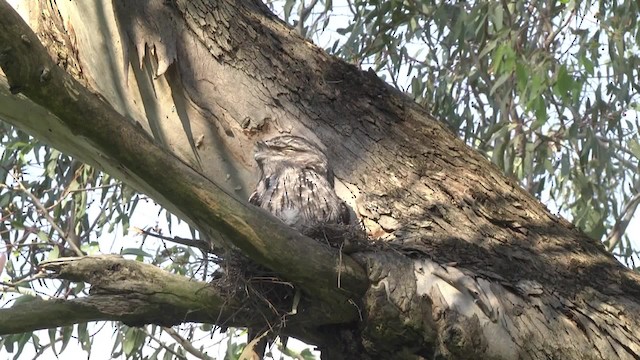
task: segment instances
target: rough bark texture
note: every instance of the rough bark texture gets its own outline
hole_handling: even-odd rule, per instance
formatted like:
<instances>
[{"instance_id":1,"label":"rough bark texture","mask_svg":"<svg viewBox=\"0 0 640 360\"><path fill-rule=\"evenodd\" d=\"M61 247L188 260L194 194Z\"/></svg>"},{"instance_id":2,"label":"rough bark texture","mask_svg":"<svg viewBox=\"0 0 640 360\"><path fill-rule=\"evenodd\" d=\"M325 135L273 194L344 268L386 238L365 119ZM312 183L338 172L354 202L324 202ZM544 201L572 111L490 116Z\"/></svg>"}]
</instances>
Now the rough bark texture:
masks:
<instances>
[{"instance_id":1,"label":"rough bark texture","mask_svg":"<svg viewBox=\"0 0 640 360\"><path fill-rule=\"evenodd\" d=\"M53 2L46 21L34 16L31 23L55 61L149 134L155 142L194 171L240 199L245 199L255 177L251 151L254 140L288 132L322 142L336 171L338 191L363 222L371 239L384 240L374 248L349 254L365 268L369 282L365 296L355 298L367 284L356 275L342 289L359 313L345 317L343 322L300 328L300 336L319 345L327 359L377 358L624 359L640 358L640 278L620 265L603 247L551 213L478 153L471 150L416 104L375 76L331 57L300 37L256 2L223 0L129 1L121 0L90 5L85 2ZM139 189L158 195L165 206L173 207L210 235L220 223L204 216L193 216L194 201L172 202L166 189L145 178L137 183ZM287 276L280 266L291 261L304 273L305 252L266 255L252 250L262 238L246 236L246 241L228 238L257 261ZM48 132L10 111L0 109L0 117L45 138ZM116 174L138 179L142 169L112 166ZM67 37L66 47L56 48L46 39ZM222 211L212 200L198 205L214 213ZM0 93L0 102L12 102L6 89ZM51 144L64 146L60 137L50 136ZM313 275L296 277L300 286ZM163 169L145 169L162 177ZM24 19L29 19L27 8L21 7ZM97 154L94 163L105 163ZM313 284L306 283L308 295ZM240 219L250 214L236 213Z\"/></svg>"},{"instance_id":2,"label":"rough bark texture","mask_svg":"<svg viewBox=\"0 0 640 360\"><path fill-rule=\"evenodd\" d=\"M268 320L274 323L279 320L264 302L253 300L246 290L241 280L227 285L221 277L210 283L197 281L164 271L152 265L125 259L119 256L108 255L58 259L41 263L40 268L54 278L91 284L91 296L66 301L53 299L24 301L8 309L0 309L0 335L9 334L59 326L64 326L86 321L109 320L122 321L131 326L153 323L165 326L177 325L186 322L213 323L222 327L263 326L264 319L255 315L260 312ZM289 319L287 331L282 334L303 333L306 324L322 322L327 319L322 303L301 302L298 306L299 316Z\"/></svg>"}]
</instances>

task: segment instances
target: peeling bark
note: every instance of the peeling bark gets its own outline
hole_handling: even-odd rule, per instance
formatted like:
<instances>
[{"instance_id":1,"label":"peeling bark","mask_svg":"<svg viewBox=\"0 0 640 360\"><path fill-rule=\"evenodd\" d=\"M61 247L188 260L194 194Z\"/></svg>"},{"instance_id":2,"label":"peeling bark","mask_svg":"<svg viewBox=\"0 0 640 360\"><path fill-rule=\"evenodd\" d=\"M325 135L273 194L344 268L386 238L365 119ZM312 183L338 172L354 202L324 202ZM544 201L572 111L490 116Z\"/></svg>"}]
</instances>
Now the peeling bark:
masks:
<instances>
[{"instance_id":1,"label":"peeling bark","mask_svg":"<svg viewBox=\"0 0 640 360\"><path fill-rule=\"evenodd\" d=\"M144 159L121 159L100 141L102 134L87 128L78 139L80 122L69 121L78 113L60 111L48 100L56 94L38 95L38 69L22 63L13 73L0 61L10 84L32 84L33 88L13 88L58 116L50 121L63 130L54 134L24 113L0 107L0 117L74 154L90 147L91 151L83 160L100 164L158 198L163 204L184 215L211 237L221 230L228 242L305 290L305 299L316 306L327 320L334 305L347 315L341 322L327 321L290 329L290 333L319 345L327 359L365 358L610 359L640 358L640 277L621 265L597 243L548 210L409 99L375 76L331 57L298 36L256 1L132 1L100 1L88 10L83 2L51 2L64 21L32 19L31 26L45 45L53 33L68 36L67 51L47 46L56 64L69 64L67 72L80 81L74 90L84 85L107 100L95 106L109 114L104 121L123 121L136 143L148 138L148 153L170 154L162 160L178 170L167 175L167 166L147 166ZM342 255L295 233L242 203L255 180L251 148L254 140L281 133L293 133L323 144L337 175L337 190L365 226L373 246ZM0 104L17 101L1 86ZM90 31L81 24L80 15L104 31ZM32 82L19 83L17 74L28 69ZM122 140L110 135L112 146L122 146ZM345 278L338 289L336 271ZM52 80L65 79L54 70ZM336 263L344 266L342 272L332 269ZM108 49L97 57L96 47ZM86 111L86 103L77 108Z\"/></svg>"}]
</instances>

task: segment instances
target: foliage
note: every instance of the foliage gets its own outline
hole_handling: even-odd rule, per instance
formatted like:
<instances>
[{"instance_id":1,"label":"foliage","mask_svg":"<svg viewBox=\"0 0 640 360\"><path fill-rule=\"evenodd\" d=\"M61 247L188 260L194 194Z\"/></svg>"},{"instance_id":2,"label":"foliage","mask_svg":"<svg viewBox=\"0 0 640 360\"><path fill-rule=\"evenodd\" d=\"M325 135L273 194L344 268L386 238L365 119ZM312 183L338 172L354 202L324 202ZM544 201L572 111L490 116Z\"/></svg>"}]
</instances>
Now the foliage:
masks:
<instances>
[{"instance_id":1,"label":"foliage","mask_svg":"<svg viewBox=\"0 0 640 360\"><path fill-rule=\"evenodd\" d=\"M158 207L143 195L135 193L130 187L102 172L67 156L4 123L0 123L1 141L4 150L0 159L0 211L2 218L0 225L0 257L3 261L0 267L0 299L5 305L34 300L36 296L69 298L87 296L88 290L84 284L49 280L45 284L37 281L41 276L38 266L40 262L60 257L116 251L113 239L121 239L129 234L132 215L140 203L144 213L151 209L165 214L167 228L171 230L176 218ZM163 227L157 224L144 230L136 229L142 235L137 248L128 243L119 253L162 266L168 271L191 277L201 277L208 273L211 266L197 249L155 241L144 243L148 234L161 234ZM90 354L92 346L90 331L97 331L84 324L47 330L48 340L42 339L42 332L11 335L0 338L0 347L18 359L27 345L31 344L37 357L49 349L57 355L66 349L73 336L81 348ZM140 346L146 344L155 332L148 334L124 327L118 330L113 354L121 353L130 358L137 358ZM173 344L174 348L161 347L152 357L183 352L182 347ZM145 223L154 220L147 214ZM161 345L167 340L157 340Z\"/></svg>"}]
</instances>

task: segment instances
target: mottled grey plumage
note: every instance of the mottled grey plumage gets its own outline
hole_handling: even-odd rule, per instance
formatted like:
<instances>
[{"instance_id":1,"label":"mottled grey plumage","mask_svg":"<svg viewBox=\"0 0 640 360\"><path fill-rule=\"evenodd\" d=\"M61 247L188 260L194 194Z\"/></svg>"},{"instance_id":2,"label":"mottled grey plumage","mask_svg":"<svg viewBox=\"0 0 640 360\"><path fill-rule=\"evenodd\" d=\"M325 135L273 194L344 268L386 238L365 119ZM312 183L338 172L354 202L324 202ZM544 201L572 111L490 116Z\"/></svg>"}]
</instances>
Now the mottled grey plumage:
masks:
<instances>
[{"instance_id":1,"label":"mottled grey plumage","mask_svg":"<svg viewBox=\"0 0 640 360\"><path fill-rule=\"evenodd\" d=\"M293 228L302 231L324 224L349 224L349 213L347 207L337 196L334 190L333 173L329 165L326 155L315 145L301 137L285 135L259 142L256 146L255 159L261 171L260 178L254 192L250 197L249 202L266 210ZM259 358L263 357L268 338L264 337L255 345L254 350ZM249 342L256 338L259 332L254 329L248 329ZM285 337L282 342L287 342Z\"/></svg>"},{"instance_id":2,"label":"mottled grey plumage","mask_svg":"<svg viewBox=\"0 0 640 360\"><path fill-rule=\"evenodd\" d=\"M285 135L257 143L255 158L261 171L260 179L254 192L249 199L250 202L267 210L288 225L298 230L303 230L322 224L347 224L349 220L349 214L345 204L338 198L334 190L333 175L326 156L318 147L301 137Z\"/></svg>"}]
</instances>

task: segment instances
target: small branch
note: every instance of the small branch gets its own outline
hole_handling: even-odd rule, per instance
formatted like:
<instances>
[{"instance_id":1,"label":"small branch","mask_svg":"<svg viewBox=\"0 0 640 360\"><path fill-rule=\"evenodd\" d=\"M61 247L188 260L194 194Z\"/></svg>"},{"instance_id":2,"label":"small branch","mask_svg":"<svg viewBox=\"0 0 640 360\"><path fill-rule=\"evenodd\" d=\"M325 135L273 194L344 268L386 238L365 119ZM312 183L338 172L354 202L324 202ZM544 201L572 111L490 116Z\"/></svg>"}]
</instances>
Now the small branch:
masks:
<instances>
[{"instance_id":1,"label":"small branch","mask_svg":"<svg viewBox=\"0 0 640 360\"><path fill-rule=\"evenodd\" d=\"M0 282L0 293L10 293L8 292L16 293L22 295L26 295L31 296L35 298L40 298L44 300L50 299L50 297L46 295L38 293L35 291L29 288L20 287L16 286L12 283Z\"/></svg>"},{"instance_id":2,"label":"small branch","mask_svg":"<svg viewBox=\"0 0 640 360\"><path fill-rule=\"evenodd\" d=\"M133 227L132 230L140 234L179 244L200 249L206 253L214 253L214 249L209 242L202 240L189 239L180 237L169 237L165 236L155 233L150 232L141 228Z\"/></svg>"},{"instance_id":3,"label":"small branch","mask_svg":"<svg viewBox=\"0 0 640 360\"><path fill-rule=\"evenodd\" d=\"M0 309L0 335L29 332L34 330L60 327L89 321L102 320L119 320L114 316L108 316L102 313L95 307L87 304L86 300L34 300L17 304L10 308L4 309Z\"/></svg>"},{"instance_id":4,"label":"small branch","mask_svg":"<svg viewBox=\"0 0 640 360\"><path fill-rule=\"evenodd\" d=\"M305 22L311 13L311 12L315 6L317 4L318 0L312 0L311 4L307 5L306 7L303 0L301 4L300 5L299 16L299 20L297 25L298 29L297 29L299 34L303 37L307 37L305 32L304 25Z\"/></svg>"},{"instance_id":5,"label":"small branch","mask_svg":"<svg viewBox=\"0 0 640 360\"><path fill-rule=\"evenodd\" d=\"M41 263L41 269L51 277L61 279L92 284L91 296L69 300L54 299L23 302L6 309L0 309L0 335L23 332L69 325L89 321L107 320L122 321L127 324L140 325L149 323L169 326L188 321L211 323L225 323L240 326L253 323L251 309L243 309L244 299L219 293L216 288L207 283L194 281L178 275L169 273L149 264L123 259L118 256L98 256L92 257L63 258Z\"/></svg>"},{"instance_id":6,"label":"small branch","mask_svg":"<svg viewBox=\"0 0 640 360\"><path fill-rule=\"evenodd\" d=\"M38 273L31 275L18 279L11 282L1 282L0 280L0 285L4 285L8 287L15 287L17 292L23 291L27 290L23 287L18 287L18 285L23 283L27 283L47 277L46 275L41 272L38 272Z\"/></svg>"},{"instance_id":7,"label":"small branch","mask_svg":"<svg viewBox=\"0 0 640 360\"><path fill-rule=\"evenodd\" d=\"M143 329L146 335L157 343L166 351L174 356L175 359L185 360L189 359L183 355L180 354L175 350L168 346L159 338L154 335L149 333L146 329Z\"/></svg>"},{"instance_id":8,"label":"small branch","mask_svg":"<svg viewBox=\"0 0 640 360\"><path fill-rule=\"evenodd\" d=\"M107 189L118 186L120 184L118 183L119 184L100 185L102 186L89 187L77 189L65 190L67 193L84 192Z\"/></svg>"},{"instance_id":9,"label":"small branch","mask_svg":"<svg viewBox=\"0 0 640 360\"><path fill-rule=\"evenodd\" d=\"M640 193L636 193L625 205L621 213L621 217L617 220L612 230L607 237L606 242L607 246L607 250L610 252L618 245L622 238L632 218L635 213L637 207L640 203Z\"/></svg>"},{"instance_id":10,"label":"small branch","mask_svg":"<svg viewBox=\"0 0 640 360\"><path fill-rule=\"evenodd\" d=\"M212 360L214 359L209 356L195 348L191 342L185 339L177 332L173 328L165 327L162 329L167 333L187 351L199 359Z\"/></svg>"}]
</instances>

